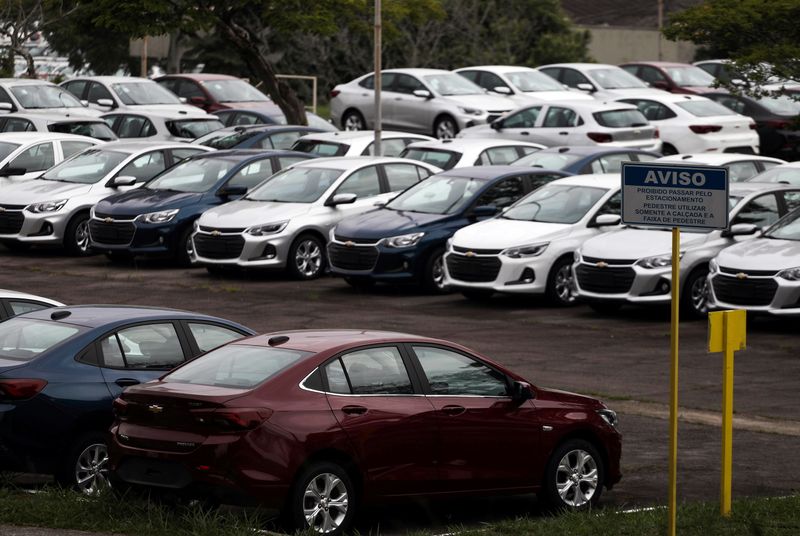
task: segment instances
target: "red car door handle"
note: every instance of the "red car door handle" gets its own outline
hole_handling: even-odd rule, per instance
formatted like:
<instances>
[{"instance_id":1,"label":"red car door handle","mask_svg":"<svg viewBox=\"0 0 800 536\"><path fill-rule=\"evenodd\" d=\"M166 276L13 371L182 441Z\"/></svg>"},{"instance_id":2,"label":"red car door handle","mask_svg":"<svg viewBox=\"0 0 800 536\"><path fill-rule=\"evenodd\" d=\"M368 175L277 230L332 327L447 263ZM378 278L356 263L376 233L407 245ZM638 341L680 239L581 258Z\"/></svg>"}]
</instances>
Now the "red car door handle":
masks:
<instances>
[{"instance_id":1,"label":"red car door handle","mask_svg":"<svg viewBox=\"0 0 800 536\"><path fill-rule=\"evenodd\" d=\"M446 414L446 415L455 416L462 414L467 410L464 407L456 405L447 405L442 408L442 412Z\"/></svg>"},{"instance_id":2,"label":"red car door handle","mask_svg":"<svg viewBox=\"0 0 800 536\"><path fill-rule=\"evenodd\" d=\"M349 405L342 408L342 412L349 415L361 415L367 413L367 408L363 406L353 405Z\"/></svg>"}]
</instances>

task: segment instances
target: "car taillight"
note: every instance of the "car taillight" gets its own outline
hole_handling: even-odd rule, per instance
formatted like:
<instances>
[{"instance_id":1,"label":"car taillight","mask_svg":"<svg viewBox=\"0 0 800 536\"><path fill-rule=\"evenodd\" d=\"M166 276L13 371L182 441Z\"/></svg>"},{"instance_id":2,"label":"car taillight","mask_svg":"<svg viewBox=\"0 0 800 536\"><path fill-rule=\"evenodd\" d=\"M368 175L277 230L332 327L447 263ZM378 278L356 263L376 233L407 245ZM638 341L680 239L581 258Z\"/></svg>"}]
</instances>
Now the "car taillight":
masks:
<instances>
[{"instance_id":1,"label":"car taillight","mask_svg":"<svg viewBox=\"0 0 800 536\"><path fill-rule=\"evenodd\" d=\"M605 143L610 142L614 139L611 134L605 133L590 132L586 134L590 139L598 143Z\"/></svg>"},{"instance_id":2,"label":"car taillight","mask_svg":"<svg viewBox=\"0 0 800 536\"><path fill-rule=\"evenodd\" d=\"M781 120L768 120L764 122L764 126L777 129L788 129L791 124L789 121Z\"/></svg>"},{"instance_id":3,"label":"car taillight","mask_svg":"<svg viewBox=\"0 0 800 536\"><path fill-rule=\"evenodd\" d=\"M723 128L718 125L690 125L690 130L697 134L705 134L713 132L718 132Z\"/></svg>"},{"instance_id":4,"label":"car taillight","mask_svg":"<svg viewBox=\"0 0 800 536\"><path fill-rule=\"evenodd\" d=\"M756 123L751 123L750 122L749 127L752 130L756 130L757 128L757 127Z\"/></svg>"},{"instance_id":5,"label":"car taillight","mask_svg":"<svg viewBox=\"0 0 800 536\"><path fill-rule=\"evenodd\" d=\"M254 429L260 425L272 415L273 411L269 409L261 408L225 408L214 410L192 410L196 422L205 426L222 432L241 431Z\"/></svg>"},{"instance_id":6,"label":"car taillight","mask_svg":"<svg viewBox=\"0 0 800 536\"><path fill-rule=\"evenodd\" d=\"M340 90L334 89L330 91L330 98L334 98L338 96L340 94Z\"/></svg>"},{"instance_id":7,"label":"car taillight","mask_svg":"<svg viewBox=\"0 0 800 536\"><path fill-rule=\"evenodd\" d=\"M653 138L657 138L656 139L660 137L660 133L658 128L655 128L653 134Z\"/></svg>"},{"instance_id":8,"label":"car taillight","mask_svg":"<svg viewBox=\"0 0 800 536\"><path fill-rule=\"evenodd\" d=\"M31 398L37 394L47 385L47 381L39 379L7 379L5 380L0 380L0 399L23 400Z\"/></svg>"},{"instance_id":9,"label":"car taillight","mask_svg":"<svg viewBox=\"0 0 800 536\"><path fill-rule=\"evenodd\" d=\"M115 416L119 418L123 418L127 415L129 403L121 398L117 398L113 401L112 405Z\"/></svg>"}]
</instances>

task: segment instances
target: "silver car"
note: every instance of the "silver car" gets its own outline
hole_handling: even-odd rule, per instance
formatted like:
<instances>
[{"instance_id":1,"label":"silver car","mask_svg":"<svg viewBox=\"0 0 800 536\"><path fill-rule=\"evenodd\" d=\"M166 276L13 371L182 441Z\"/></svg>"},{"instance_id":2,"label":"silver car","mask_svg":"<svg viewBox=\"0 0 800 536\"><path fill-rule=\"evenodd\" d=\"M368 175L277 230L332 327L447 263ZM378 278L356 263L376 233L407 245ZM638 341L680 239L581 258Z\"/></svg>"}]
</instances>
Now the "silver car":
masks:
<instances>
[{"instance_id":1,"label":"silver car","mask_svg":"<svg viewBox=\"0 0 800 536\"><path fill-rule=\"evenodd\" d=\"M101 143L100 140L77 135L36 132L0 133L0 186L4 187L13 184L37 178L46 170L65 159L80 151Z\"/></svg>"},{"instance_id":2,"label":"silver car","mask_svg":"<svg viewBox=\"0 0 800 536\"><path fill-rule=\"evenodd\" d=\"M16 184L3 188L0 204L0 241L12 249L23 249L32 245L62 245L70 254L81 255L89 253L88 222L92 206L104 198L139 186L174 163L194 154L214 150L206 147L175 143L131 142L119 141L93 147L82 152L48 170L39 178Z\"/></svg>"},{"instance_id":3,"label":"silver car","mask_svg":"<svg viewBox=\"0 0 800 536\"><path fill-rule=\"evenodd\" d=\"M576 252L574 269L576 295L601 312L611 312L626 304L662 304L671 302L671 234L665 230L626 227L626 228L590 239ZM708 273L708 262L721 250L738 242L752 238L757 229L771 225L792 208L800 205L800 188L775 184L750 182L730 184L730 229L707 231L686 228L681 234L681 308L687 315L698 317L704 315L708 309L706 277Z\"/></svg>"},{"instance_id":4,"label":"silver car","mask_svg":"<svg viewBox=\"0 0 800 536\"><path fill-rule=\"evenodd\" d=\"M43 113L14 113L4 116L0 116L0 132L47 132L73 134L95 138L102 141L114 141L118 138L103 119L93 117L67 114Z\"/></svg>"},{"instance_id":5,"label":"silver car","mask_svg":"<svg viewBox=\"0 0 800 536\"><path fill-rule=\"evenodd\" d=\"M664 94L663 90L653 88L643 81L618 66L606 64L586 63L563 63L540 66L538 70L550 76L566 86L587 92L597 99L612 99L623 98L631 95L640 96L647 93L658 94Z\"/></svg>"},{"instance_id":6,"label":"silver car","mask_svg":"<svg viewBox=\"0 0 800 536\"><path fill-rule=\"evenodd\" d=\"M485 90L466 79L450 71L434 69L394 69L382 71L382 126L391 129L431 134L437 138L452 138L462 128L489 122L516 107L512 101L503 97L487 94ZM359 130L374 128L375 120L374 91L374 75L370 73L345 84L336 85L331 93L331 116L335 124L346 130Z\"/></svg>"},{"instance_id":7,"label":"silver car","mask_svg":"<svg viewBox=\"0 0 800 536\"><path fill-rule=\"evenodd\" d=\"M310 133L302 136L292 145L291 149L297 151L323 156L374 156L374 131L336 131L330 132ZM381 136L381 156L398 156L409 144L424 141L435 141L432 137L404 132L382 131Z\"/></svg>"},{"instance_id":8,"label":"silver car","mask_svg":"<svg viewBox=\"0 0 800 536\"><path fill-rule=\"evenodd\" d=\"M488 165L508 165L522 157L543 149L543 145L525 142L511 141L500 139L458 138L413 143L400 153L399 157L425 162L445 170L461 167Z\"/></svg>"},{"instance_id":9,"label":"silver car","mask_svg":"<svg viewBox=\"0 0 800 536\"><path fill-rule=\"evenodd\" d=\"M194 260L206 265L210 272L218 272L226 267L285 268L296 279L312 279L318 277L326 268L325 249L330 229L343 218L365 212L385 203L399 192L441 170L428 164L389 157L316 158L297 164L276 174L243 198L204 212L196 223L193 237Z\"/></svg>"},{"instance_id":10,"label":"silver car","mask_svg":"<svg viewBox=\"0 0 800 536\"><path fill-rule=\"evenodd\" d=\"M583 91L571 89L543 73L528 67L500 65L463 67L454 71L488 91L506 96L514 102L516 106L523 106L551 101L576 100L595 100Z\"/></svg>"},{"instance_id":11,"label":"silver car","mask_svg":"<svg viewBox=\"0 0 800 536\"><path fill-rule=\"evenodd\" d=\"M4 320L10 317L47 308L63 306L64 304L51 299L27 293L4 289L0 289L0 321Z\"/></svg>"},{"instance_id":12,"label":"silver car","mask_svg":"<svg viewBox=\"0 0 800 536\"><path fill-rule=\"evenodd\" d=\"M154 81L145 78L125 76L95 76L74 78L59 85L74 95L89 107L105 112L116 110L177 113L182 112L192 115L205 115L203 110L192 105L183 103L178 96Z\"/></svg>"},{"instance_id":13,"label":"silver car","mask_svg":"<svg viewBox=\"0 0 800 536\"><path fill-rule=\"evenodd\" d=\"M529 106L515 111L494 121L490 124L472 127L459 132L458 137L489 138L493 137L537 143L547 146L557 146L570 145L574 146L597 145L605 147L626 147L659 152L662 146L658 131L634 105L622 103L607 103L596 101L565 101Z\"/></svg>"},{"instance_id":14,"label":"silver car","mask_svg":"<svg viewBox=\"0 0 800 536\"><path fill-rule=\"evenodd\" d=\"M95 117L100 115L99 111L86 107L68 91L44 80L7 78L0 80L0 112L13 112L46 111L56 113L67 113Z\"/></svg>"},{"instance_id":15,"label":"silver car","mask_svg":"<svg viewBox=\"0 0 800 536\"><path fill-rule=\"evenodd\" d=\"M122 111L104 114L101 116L120 139L137 139L149 141L181 141L188 142L224 127L221 121L215 116L208 114L188 114L181 112L133 112Z\"/></svg>"}]
</instances>

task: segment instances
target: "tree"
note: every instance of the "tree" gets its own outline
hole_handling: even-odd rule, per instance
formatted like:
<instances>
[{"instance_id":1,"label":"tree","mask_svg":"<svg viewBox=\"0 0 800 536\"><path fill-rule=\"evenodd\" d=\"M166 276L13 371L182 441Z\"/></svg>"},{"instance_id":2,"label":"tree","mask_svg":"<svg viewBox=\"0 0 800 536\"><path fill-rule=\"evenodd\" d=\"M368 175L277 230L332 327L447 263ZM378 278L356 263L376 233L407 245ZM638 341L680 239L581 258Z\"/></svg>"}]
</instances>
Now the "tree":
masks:
<instances>
[{"instance_id":1,"label":"tree","mask_svg":"<svg viewBox=\"0 0 800 536\"><path fill-rule=\"evenodd\" d=\"M663 33L671 40L681 39L691 41L710 50L720 57L727 57L733 59L738 76L748 83L744 91L756 95L766 93L760 86L775 79L786 80L800 80L800 27L797 23L800 18L800 3L796 0L706 0L706 2L672 15ZM730 89L737 89L729 84Z\"/></svg>"}]
</instances>

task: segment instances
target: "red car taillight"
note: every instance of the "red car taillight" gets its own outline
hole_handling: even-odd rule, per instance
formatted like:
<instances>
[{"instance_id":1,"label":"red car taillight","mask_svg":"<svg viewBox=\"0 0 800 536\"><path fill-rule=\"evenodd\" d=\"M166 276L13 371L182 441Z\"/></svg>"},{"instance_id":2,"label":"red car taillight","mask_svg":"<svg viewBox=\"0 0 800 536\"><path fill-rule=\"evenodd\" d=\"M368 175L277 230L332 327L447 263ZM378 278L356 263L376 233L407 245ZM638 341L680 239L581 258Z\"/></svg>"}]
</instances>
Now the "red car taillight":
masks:
<instances>
[{"instance_id":1,"label":"red car taillight","mask_svg":"<svg viewBox=\"0 0 800 536\"><path fill-rule=\"evenodd\" d=\"M590 139L598 143L605 143L613 141L612 135L607 133L602 133L590 132L586 134Z\"/></svg>"},{"instance_id":2,"label":"red car taillight","mask_svg":"<svg viewBox=\"0 0 800 536\"><path fill-rule=\"evenodd\" d=\"M655 128L653 134L653 138L657 138L656 139L660 137L660 133L658 128Z\"/></svg>"},{"instance_id":3,"label":"red car taillight","mask_svg":"<svg viewBox=\"0 0 800 536\"><path fill-rule=\"evenodd\" d=\"M697 134L705 134L713 132L718 132L723 128L718 125L690 125L690 130Z\"/></svg>"},{"instance_id":4,"label":"red car taillight","mask_svg":"<svg viewBox=\"0 0 800 536\"><path fill-rule=\"evenodd\" d=\"M340 94L340 90L334 89L330 91L330 98L334 98L338 96Z\"/></svg>"},{"instance_id":5,"label":"red car taillight","mask_svg":"<svg viewBox=\"0 0 800 536\"><path fill-rule=\"evenodd\" d=\"M192 413L196 422L206 427L221 432L228 432L250 430L256 428L269 418L273 412L272 410L263 408L225 408L216 410L193 410Z\"/></svg>"},{"instance_id":6,"label":"red car taillight","mask_svg":"<svg viewBox=\"0 0 800 536\"><path fill-rule=\"evenodd\" d=\"M37 394L47 385L47 381L39 379L6 379L0 381L0 399L23 400L31 398Z\"/></svg>"},{"instance_id":7,"label":"red car taillight","mask_svg":"<svg viewBox=\"0 0 800 536\"><path fill-rule=\"evenodd\" d=\"M789 121L781 120L768 120L763 122L764 126L776 129L786 129L790 128L791 123Z\"/></svg>"},{"instance_id":8,"label":"red car taillight","mask_svg":"<svg viewBox=\"0 0 800 536\"><path fill-rule=\"evenodd\" d=\"M749 127L752 130L756 130L757 128L757 127L756 123L751 123L750 122Z\"/></svg>"},{"instance_id":9,"label":"red car taillight","mask_svg":"<svg viewBox=\"0 0 800 536\"><path fill-rule=\"evenodd\" d=\"M113 410L116 417L122 419L127 415L128 409L128 402L127 402L121 398L115 398L112 404Z\"/></svg>"}]
</instances>

